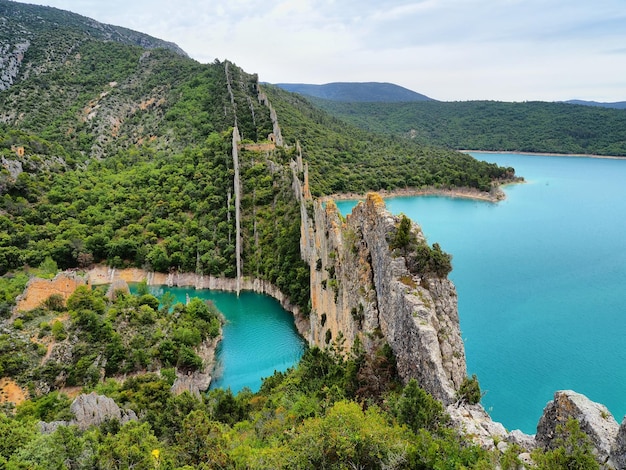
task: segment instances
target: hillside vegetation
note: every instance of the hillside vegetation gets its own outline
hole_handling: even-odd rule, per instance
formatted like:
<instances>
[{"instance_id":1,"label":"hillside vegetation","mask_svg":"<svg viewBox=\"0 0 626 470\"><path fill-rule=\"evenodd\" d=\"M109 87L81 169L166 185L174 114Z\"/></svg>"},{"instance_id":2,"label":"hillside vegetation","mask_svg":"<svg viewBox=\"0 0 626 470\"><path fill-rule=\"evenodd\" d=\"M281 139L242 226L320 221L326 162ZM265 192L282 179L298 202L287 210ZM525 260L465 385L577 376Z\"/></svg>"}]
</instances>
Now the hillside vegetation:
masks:
<instances>
[{"instance_id":1,"label":"hillside vegetation","mask_svg":"<svg viewBox=\"0 0 626 470\"><path fill-rule=\"evenodd\" d=\"M561 103L534 102L514 103L489 101L390 103L347 103L310 98L315 105L338 118L368 131L394 135L426 145L436 145L454 149L607 155L626 156L626 112L621 110Z\"/></svg>"},{"instance_id":2,"label":"hillside vegetation","mask_svg":"<svg viewBox=\"0 0 626 470\"><path fill-rule=\"evenodd\" d=\"M0 214L0 274L26 265L38 266L48 255L63 269L103 262L115 267L136 266L162 271L176 270L231 277L236 274L235 257L236 237L232 147L232 127L236 122L243 141L264 143L273 129L269 108L260 102L258 80L227 61L203 65L166 49L147 50L124 42L95 39L73 24L81 19L68 13L70 26L62 29L56 16L29 32L33 36L13 85L0 94L0 150L2 158ZM296 142L300 142L311 169L314 194L428 186L466 186L488 191L493 181L511 176L514 170L481 163L463 154L415 145L407 141L374 136L329 117L298 96L269 87L267 93L277 112L287 146L273 150L241 150L243 273L272 281L306 310L308 302L308 271L299 257L299 211L290 187L291 171L287 165L294 156ZM6 18L23 17L18 4L5 2L4 7L17 10ZM41 7L40 16L59 15L58 11Z\"/></svg>"},{"instance_id":3,"label":"hillside vegetation","mask_svg":"<svg viewBox=\"0 0 626 470\"><path fill-rule=\"evenodd\" d=\"M277 87L266 87L266 91L278 113L285 138L291 141L301 142L305 158L310 165L312 191L314 195L348 192L363 193L369 190L434 187L441 188L468 187L484 191L490 191L494 182L514 177L514 169L500 167L439 147L421 144L402 139L365 131L331 116L324 112L311 106L307 99L299 95L289 93Z\"/></svg>"}]
</instances>

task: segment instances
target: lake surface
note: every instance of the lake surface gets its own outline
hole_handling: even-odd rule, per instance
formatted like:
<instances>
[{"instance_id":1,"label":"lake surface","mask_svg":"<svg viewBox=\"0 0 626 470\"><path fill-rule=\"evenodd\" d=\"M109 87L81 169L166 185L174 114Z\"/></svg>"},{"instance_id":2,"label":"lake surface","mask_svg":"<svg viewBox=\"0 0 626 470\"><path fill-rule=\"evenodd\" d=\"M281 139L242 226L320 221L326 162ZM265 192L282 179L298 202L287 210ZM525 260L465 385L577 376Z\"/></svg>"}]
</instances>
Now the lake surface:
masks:
<instances>
[{"instance_id":1,"label":"lake surface","mask_svg":"<svg viewBox=\"0 0 626 470\"><path fill-rule=\"evenodd\" d=\"M506 186L507 199L496 204L471 200L429 196L387 199L387 208L394 213L404 213L420 224L430 243L439 242L444 250L453 255L453 270L450 277L457 286L462 334L465 344L469 375L476 373L485 396L482 402L493 418L509 428L533 434L544 407L557 390L572 389L606 405L620 423L626 411L626 160L499 154L472 154L477 158L516 168L516 173L525 177L528 183ZM348 213L355 202L339 201L341 213Z\"/></svg>"},{"instance_id":2,"label":"lake surface","mask_svg":"<svg viewBox=\"0 0 626 470\"><path fill-rule=\"evenodd\" d=\"M229 388L235 393L246 387L254 391L258 390L264 377L271 376L275 370L283 371L297 363L303 354L307 343L297 333L292 314L284 310L276 300L268 296L244 291L238 297L235 293L180 287L151 286L150 290L153 295L159 297L168 291L175 295L177 301L185 303L187 296L213 301L226 318L227 322L223 329L223 339L218 347L217 356L219 363L216 376L210 388Z\"/></svg>"}]
</instances>

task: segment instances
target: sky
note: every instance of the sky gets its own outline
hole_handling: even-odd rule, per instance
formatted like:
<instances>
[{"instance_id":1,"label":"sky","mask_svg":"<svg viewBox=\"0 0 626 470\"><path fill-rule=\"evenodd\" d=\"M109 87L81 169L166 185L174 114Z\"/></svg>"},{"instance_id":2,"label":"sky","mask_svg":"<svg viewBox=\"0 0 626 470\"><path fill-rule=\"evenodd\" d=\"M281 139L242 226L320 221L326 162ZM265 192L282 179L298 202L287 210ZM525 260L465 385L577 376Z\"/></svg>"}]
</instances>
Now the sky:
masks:
<instances>
[{"instance_id":1,"label":"sky","mask_svg":"<svg viewBox=\"0 0 626 470\"><path fill-rule=\"evenodd\" d=\"M26 0L75 12L103 22L133 29L176 43L193 58L203 63L227 59L250 73L258 73L260 81L275 83L390 82L443 101L484 100L515 101L556 101L574 99L601 101L626 101L626 0L203 0Z\"/></svg>"}]
</instances>

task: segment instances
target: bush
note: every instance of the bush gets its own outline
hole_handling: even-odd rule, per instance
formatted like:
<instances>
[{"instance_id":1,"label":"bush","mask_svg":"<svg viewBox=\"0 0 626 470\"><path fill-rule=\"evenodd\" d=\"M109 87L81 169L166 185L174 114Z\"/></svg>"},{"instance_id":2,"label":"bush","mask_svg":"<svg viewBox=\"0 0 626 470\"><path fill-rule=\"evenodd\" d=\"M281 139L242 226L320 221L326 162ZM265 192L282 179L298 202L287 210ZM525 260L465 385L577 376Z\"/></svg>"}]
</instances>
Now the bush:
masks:
<instances>
[{"instance_id":1,"label":"bush","mask_svg":"<svg viewBox=\"0 0 626 470\"><path fill-rule=\"evenodd\" d=\"M537 470L558 470L562 469L583 470L592 470L601 468L594 455L594 449L589 438L580 428L579 422L575 418L570 418L565 424L557 426L553 449L543 452L539 449L533 452L532 456L537 466Z\"/></svg>"},{"instance_id":2,"label":"bush","mask_svg":"<svg viewBox=\"0 0 626 470\"><path fill-rule=\"evenodd\" d=\"M478 380L474 373L471 378L466 377L463 381L457 392L457 400L462 403L475 404L479 403L482 397Z\"/></svg>"},{"instance_id":3,"label":"bush","mask_svg":"<svg viewBox=\"0 0 626 470\"><path fill-rule=\"evenodd\" d=\"M411 379L404 389L395 407L395 414L399 422L406 425L416 433L421 429L425 429L432 432L436 431L442 426L448 423L449 417L445 412L442 404L420 387L415 379Z\"/></svg>"},{"instance_id":4,"label":"bush","mask_svg":"<svg viewBox=\"0 0 626 470\"><path fill-rule=\"evenodd\" d=\"M57 312L62 312L65 308L65 301L64 297L60 294L52 294L49 298L45 300L43 304L46 309Z\"/></svg>"},{"instance_id":5,"label":"bush","mask_svg":"<svg viewBox=\"0 0 626 470\"><path fill-rule=\"evenodd\" d=\"M53 322L51 326L51 331L55 341L62 341L66 339L67 338L67 334L64 327L63 323L57 320L57 321Z\"/></svg>"},{"instance_id":6,"label":"bush","mask_svg":"<svg viewBox=\"0 0 626 470\"><path fill-rule=\"evenodd\" d=\"M203 364L202 360L192 349L184 345L179 348L178 355L177 367L183 369L196 370L201 369Z\"/></svg>"}]
</instances>

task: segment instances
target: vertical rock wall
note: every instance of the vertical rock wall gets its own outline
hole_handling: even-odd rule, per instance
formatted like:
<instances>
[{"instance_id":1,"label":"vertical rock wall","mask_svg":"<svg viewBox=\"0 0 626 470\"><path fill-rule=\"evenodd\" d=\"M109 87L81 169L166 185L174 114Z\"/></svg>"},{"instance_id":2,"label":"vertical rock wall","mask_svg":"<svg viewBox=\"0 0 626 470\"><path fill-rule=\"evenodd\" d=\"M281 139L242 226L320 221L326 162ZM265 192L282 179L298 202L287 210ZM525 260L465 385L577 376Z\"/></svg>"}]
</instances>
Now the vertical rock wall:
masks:
<instances>
[{"instance_id":1,"label":"vertical rock wall","mask_svg":"<svg viewBox=\"0 0 626 470\"><path fill-rule=\"evenodd\" d=\"M236 256L236 279L237 285L236 289L238 296L241 290L242 264L242 249L241 226L241 185L239 159L239 143L241 139L236 125L233 130L232 155L233 159L234 177L235 216L236 234L235 244Z\"/></svg>"},{"instance_id":2,"label":"vertical rock wall","mask_svg":"<svg viewBox=\"0 0 626 470\"><path fill-rule=\"evenodd\" d=\"M348 350L358 337L366 347L381 338L390 345L396 356L399 375L406 381L415 377L423 388L446 404L454 401L455 394L466 374L464 348L460 334L456 292L450 280L425 275L415 276L408 271L404 258L393 254L389 247L389 241L395 232L399 220L388 212L380 196L371 194L353 210L351 215L344 220L332 201L314 201L309 193L307 169L299 159L291 165L294 175L294 188L301 203L302 226L301 253L311 268L311 291L310 342L323 347L341 336L346 340L344 346ZM420 240L424 238L419 227L413 223L412 230Z\"/></svg>"}]
</instances>

